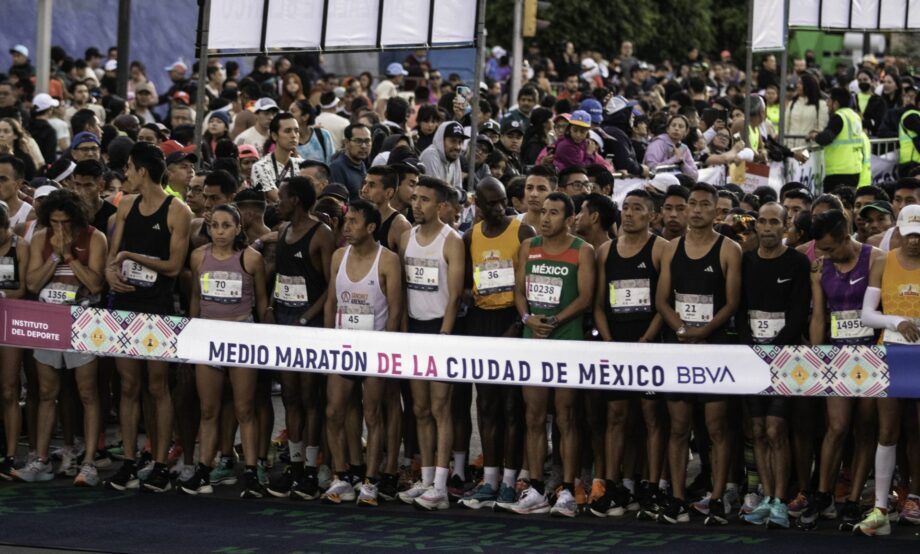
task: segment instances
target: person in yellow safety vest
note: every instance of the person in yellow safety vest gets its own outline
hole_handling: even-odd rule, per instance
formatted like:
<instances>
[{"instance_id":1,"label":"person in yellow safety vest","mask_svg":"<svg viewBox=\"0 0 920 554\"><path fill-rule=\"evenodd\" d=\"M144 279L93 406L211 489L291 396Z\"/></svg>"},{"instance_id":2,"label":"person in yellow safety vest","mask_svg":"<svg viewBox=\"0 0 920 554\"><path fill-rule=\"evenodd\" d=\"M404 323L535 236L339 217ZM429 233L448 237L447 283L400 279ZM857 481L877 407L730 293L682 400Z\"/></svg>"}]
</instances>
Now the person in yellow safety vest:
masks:
<instances>
[{"instance_id":1,"label":"person in yellow safety vest","mask_svg":"<svg viewBox=\"0 0 920 554\"><path fill-rule=\"evenodd\" d=\"M823 183L823 192L828 193L841 186L856 187L871 184L871 173L870 162L871 152L868 138L863 130L861 117L850 107L851 95L846 89L838 87L831 90L828 100L828 107L831 114L826 128L820 132L812 131L809 135L809 139L824 147L825 176Z\"/></svg>"},{"instance_id":2,"label":"person in yellow safety vest","mask_svg":"<svg viewBox=\"0 0 920 554\"><path fill-rule=\"evenodd\" d=\"M898 131L899 145L899 160L898 173L899 177L909 177L911 171L920 165L920 110L915 103L908 104L906 102L899 121Z\"/></svg>"}]
</instances>

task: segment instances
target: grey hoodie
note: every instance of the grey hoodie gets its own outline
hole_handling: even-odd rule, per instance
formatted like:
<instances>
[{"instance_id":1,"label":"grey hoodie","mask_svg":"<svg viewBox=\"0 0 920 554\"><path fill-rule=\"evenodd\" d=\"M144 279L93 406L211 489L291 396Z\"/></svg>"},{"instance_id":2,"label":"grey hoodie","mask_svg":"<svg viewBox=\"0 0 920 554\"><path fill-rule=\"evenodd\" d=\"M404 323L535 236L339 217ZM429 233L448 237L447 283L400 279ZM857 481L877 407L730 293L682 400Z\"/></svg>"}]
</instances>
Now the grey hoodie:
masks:
<instances>
[{"instance_id":1,"label":"grey hoodie","mask_svg":"<svg viewBox=\"0 0 920 554\"><path fill-rule=\"evenodd\" d=\"M448 121L441 124L434 135L431 145L426 148L420 155L420 161L424 164L426 171L426 175L436 177L443 180L452 186L459 189L463 187L463 182L461 165L459 157L452 162L448 162L444 152L444 133L448 125L457 124L453 121Z\"/></svg>"}]
</instances>

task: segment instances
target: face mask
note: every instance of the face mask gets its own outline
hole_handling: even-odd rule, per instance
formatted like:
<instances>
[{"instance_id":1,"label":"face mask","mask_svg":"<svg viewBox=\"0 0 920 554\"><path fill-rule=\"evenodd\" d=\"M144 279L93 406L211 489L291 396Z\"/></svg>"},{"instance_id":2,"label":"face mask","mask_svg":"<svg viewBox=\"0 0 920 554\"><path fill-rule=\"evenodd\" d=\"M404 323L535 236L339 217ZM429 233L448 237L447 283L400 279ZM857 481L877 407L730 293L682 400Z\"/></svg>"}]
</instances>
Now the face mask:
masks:
<instances>
[{"instance_id":1,"label":"face mask","mask_svg":"<svg viewBox=\"0 0 920 554\"><path fill-rule=\"evenodd\" d=\"M865 82L860 82L858 86L861 91L865 93L869 91L871 87L871 83Z\"/></svg>"}]
</instances>

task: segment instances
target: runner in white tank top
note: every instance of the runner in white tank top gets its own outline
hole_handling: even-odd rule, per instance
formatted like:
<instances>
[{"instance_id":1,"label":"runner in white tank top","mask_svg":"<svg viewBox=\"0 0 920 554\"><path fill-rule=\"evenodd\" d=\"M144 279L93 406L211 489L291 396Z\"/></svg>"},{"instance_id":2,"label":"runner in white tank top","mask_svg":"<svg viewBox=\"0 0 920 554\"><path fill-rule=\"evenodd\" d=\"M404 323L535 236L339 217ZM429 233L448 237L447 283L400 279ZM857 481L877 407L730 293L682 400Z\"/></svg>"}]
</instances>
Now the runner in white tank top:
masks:
<instances>
[{"instance_id":1,"label":"runner in white tank top","mask_svg":"<svg viewBox=\"0 0 920 554\"><path fill-rule=\"evenodd\" d=\"M387 298L380 286L378 270L382 247L378 246L374 262L370 270L359 281L353 281L348 275L347 267L352 245L347 245L345 250L342 261L336 276L337 310L335 316L335 329L384 331L389 313Z\"/></svg>"},{"instance_id":2,"label":"runner in white tank top","mask_svg":"<svg viewBox=\"0 0 920 554\"><path fill-rule=\"evenodd\" d=\"M404 259L408 292L408 312L410 318L421 321L428 321L444 317L449 300L448 265L444 255L444 244L448 234L455 233L447 224L443 224L437 236L430 244L423 246L418 242L417 236L418 226L411 229Z\"/></svg>"}]
</instances>

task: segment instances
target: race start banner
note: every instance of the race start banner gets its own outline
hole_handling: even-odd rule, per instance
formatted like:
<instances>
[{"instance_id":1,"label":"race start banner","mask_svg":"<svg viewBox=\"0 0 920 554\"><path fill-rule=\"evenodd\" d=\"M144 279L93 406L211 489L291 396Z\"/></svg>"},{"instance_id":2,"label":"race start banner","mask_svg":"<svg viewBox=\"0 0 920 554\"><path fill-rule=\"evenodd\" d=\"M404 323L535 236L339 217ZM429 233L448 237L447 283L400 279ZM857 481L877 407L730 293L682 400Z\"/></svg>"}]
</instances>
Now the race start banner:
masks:
<instances>
[{"instance_id":1,"label":"race start banner","mask_svg":"<svg viewBox=\"0 0 920 554\"><path fill-rule=\"evenodd\" d=\"M461 382L694 394L877 397L920 398L920 383L915 346L838 347L646 344L426 335L364 331L350 331L185 318L1 299L2 345L74 351L108 356L140 358L211 365L314 372L359 377L382 377Z\"/></svg>"}]
</instances>

